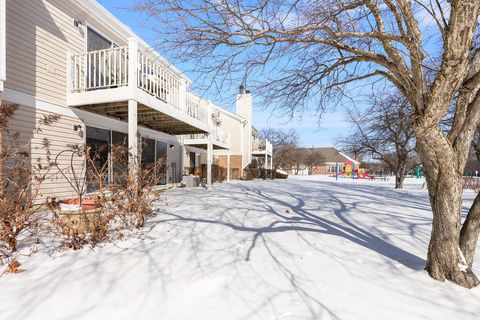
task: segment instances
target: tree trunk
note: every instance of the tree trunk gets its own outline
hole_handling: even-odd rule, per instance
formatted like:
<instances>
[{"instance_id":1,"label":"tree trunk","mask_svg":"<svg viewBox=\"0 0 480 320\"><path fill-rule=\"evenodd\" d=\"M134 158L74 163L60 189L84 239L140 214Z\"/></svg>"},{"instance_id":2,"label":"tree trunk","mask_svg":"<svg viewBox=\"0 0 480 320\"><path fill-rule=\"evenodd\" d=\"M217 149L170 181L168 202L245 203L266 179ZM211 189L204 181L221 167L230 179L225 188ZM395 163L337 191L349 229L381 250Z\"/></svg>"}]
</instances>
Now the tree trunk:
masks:
<instances>
[{"instance_id":1,"label":"tree trunk","mask_svg":"<svg viewBox=\"0 0 480 320\"><path fill-rule=\"evenodd\" d=\"M457 167L461 161L456 161L459 155L454 152L443 134L440 130L428 130L428 134L424 134L421 129L417 133L417 149L424 165L425 173L433 215L431 236L428 250L426 270L432 278L442 281L447 280L464 287L471 288L480 284L478 279L465 260L459 245L460 235L462 192L462 177Z\"/></svg>"},{"instance_id":2,"label":"tree trunk","mask_svg":"<svg viewBox=\"0 0 480 320\"><path fill-rule=\"evenodd\" d=\"M403 189L403 185L405 177L405 170L401 169L399 171L398 169L396 173L395 174L395 189Z\"/></svg>"},{"instance_id":3,"label":"tree trunk","mask_svg":"<svg viewBox=\"0 0 480 320\"><path fill-rule=\"evenodd\" d=\"M465 287L472 288L480 283L463 256L459 246L460 230L460 216L462 193L461 184L455 176L451 177L444 175L438 177L438 183L435 196L431 199L433 215L432 230L428 252L426 269L431 277L438 280L448 280Z\"/></svg>"},{"instance_id":4,"label":"tree trunk","mask_svg":"<svg viewBox=\"0 0 480 320\"><path fill-rule=\"evenodd\" d=\"M480 191L476 197L469 211L466 219L462 227L460 234L460 248L464 255L466 262L471 268L473 263L476 247L480 232Z\"/></svg>"}]
</instances>

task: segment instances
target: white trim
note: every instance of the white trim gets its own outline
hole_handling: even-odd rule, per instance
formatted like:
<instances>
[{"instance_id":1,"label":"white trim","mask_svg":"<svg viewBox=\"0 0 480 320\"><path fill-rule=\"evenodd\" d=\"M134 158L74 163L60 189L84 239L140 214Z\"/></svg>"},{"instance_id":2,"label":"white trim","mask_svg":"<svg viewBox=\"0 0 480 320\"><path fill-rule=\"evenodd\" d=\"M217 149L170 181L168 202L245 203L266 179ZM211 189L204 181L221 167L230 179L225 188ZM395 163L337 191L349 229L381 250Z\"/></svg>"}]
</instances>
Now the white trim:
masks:
<instances>
[{"instance_id":1,"label":"white trim","mask_svg":"<svg viewBox=\"0 0 480 320\"><path fill-rule=\"evenodd\" d=\"M205 132L211 132L207 123L201 121L190 116L181 110L171 105L166 103L142 90L138 88L132 88L128 86L123 87L107 89L94 90L80 93L71 93L67 95L67 105L72 106L76 106L94 104L116 102L134 100L142 104L197 128Z\"/></svg>"},{"instance_id":2,"label":"white trim","mask_svg":"<svg viewBox=\"0 0 480 320\"><path fill-rule=\"evenodd\" d=\"M236 120L240 122L241 123L247 120L237 114L223 108L212 104L213 108Z\"/></svg>"},{"instance_id":3,"label":"white trim","mask_svg":"<svg viewBox=\"0 0 480 320\"><path fill-rule=\"evenodd\" d=\"M77 93L73 93L69 92L67 96L67 106L77 106L93 104L106 103L126 101L133 99L132 92L130 88L126 86L125 87L102 89L89 91L85 92Z\"/></svg>"},{"instance_id":4,"label":"white trim","mask_svg":"<svg viewBox=\"0 0 480 320\"><path fill-rule=\"evenodd\" d=\"M24 93L9 89L5 89L3 97L4 100L9 102L16 103L22 106L41 109L41 110L65 116L79 119L84 125L127 133L128 131L128 123L122 121L83 110L72 108L48 101L40 99ZM179 141L177 136L139 126L139 130L140 134L146 136L167 142L181 144Z\"/></svg>"},{"instance_id":5,"label":"white trim","mask_svg":"<svg viewBox=\"0 0 480 320\"><path fill-rule=\"evenodd\" d=\"M339 151L338 151L340 155L341 155L347 159L351 161L355 164L359 164L361 163L357 161L350 157Z\"/></svg>"},{"instance_id":6,"label":"white trim","mask_svg":"<svg viewBox=\"0 0 480 320\"><path fill-rule=\"evenodd\" d=\"M190 116L181 110L171 105L166 103L142 90L137 88L134 95L135 95L137 101L142 104L165 114L181 121L197 128L207 133L211 131L208 124L201 121Z\"/></svg>"},{"instance_id":7,"label":"white trim","mask_svg":"<svg viewBox=\"0 0 480 320\"><path fill-rule=\"evenodd\" d=\"M111 40L111 37L98 30L98 29L94 27L86 21L83 21L84 27L84 35L85 33L84 39L85 37L84 44L85 52L88 52L88 30L89 28L102 37L111 43L111 48L118 46L112 38Z\"/></svg>"},{"instance_id":8,"label":"white trim","mask_svg":"<svg viewBox=\"0 0 480 320\"><path fill-rule=\"evenodd\" d=\"M184 138L183 143L186 146L204 145L208 145L208 139L206 138L198 138L194 139ZM213 139L212 140L212 144L217 147L219 147L225 149L230 149L230 145L226 143L221 143L223 142ZM219 149L215 149L213 150L217 150Z\"/></svg>"}]
</instances>

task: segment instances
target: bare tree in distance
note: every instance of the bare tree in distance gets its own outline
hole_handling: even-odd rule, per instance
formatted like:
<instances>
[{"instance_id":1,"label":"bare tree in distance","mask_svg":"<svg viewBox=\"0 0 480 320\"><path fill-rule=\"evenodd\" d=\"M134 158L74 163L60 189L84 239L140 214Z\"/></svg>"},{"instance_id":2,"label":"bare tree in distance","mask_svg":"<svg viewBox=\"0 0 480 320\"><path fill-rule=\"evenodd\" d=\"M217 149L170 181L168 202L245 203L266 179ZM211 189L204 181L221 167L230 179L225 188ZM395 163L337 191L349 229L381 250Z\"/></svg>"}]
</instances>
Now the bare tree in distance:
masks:
<instances>
[{"instance_id":1,"label":"bare tree in distance","mask_svg":"<svg viewBox=\"0 0 480 320\"><path fill-rule=\"evenodd\" d=\"M291 129L287 130L272 128L263 128L260 132L260 140L269 140L272 144L272 148L274 153L282 147L285 146L297 146L299 138L296 129Z\"/></svg>"},{"instance_id":2,"label":"bare tree in distance","mask_svg":"<svg viewBox=\"0 0 480 320\"><path fill-rule=\"evenodd\" d=\"M298 140L299 140L297 131L295 129L291 129L287 130L274 128L264 128L260 130L260 139L264 140L268 140L272 143L272 148L273 164L275 168L281 168L283 169L294 166L294 156L292 153L298 145Z\"/></svg>"},{"instance_id":3,"label":"bare tree in distance","mask_svg":"<svg viewBox=\"0 0 480 320\"><path fill-rule=\"evenodd\" d=\"M401 94L395 93L383 93L370 96L372 105L364 110L360 111L356 108L352 108L347 111L347 120L352 126L352 130L350 134L340 139L339 143L347 152L354 153L359 152L365 156L384 162L387 166L388 170L395 174L395 188L399 189L403 188L403 182L412 159L415 153L415 139L411 121L411 108L408 102Z\"/></svg>"},{"instance_id":4,"label":"bare tree in distance","mask_svg":"<svg viewBox=\"0 0 480 320\"><path fill-rule=\"evenodd\" d=\"M275 154L273 159L275 168L279 168L283 170L287 171L291 169L294 174L298 174L299 167L301 164L300 158L299 160L297 153L298 147L291 145L284 145L279 148Z\"/></svg>"},{"instance_id":5,"label":"bare tree in distance","mask_svg":"<svg viewBox=\"0 0 480 320\"><path fill-rule=\"evenodd\" d=\"M325 162L325 159L321 153L318 149L311 147L313 148L302 148L304 153L304 157L303 158L304 164L308 170L308 175L312 175L315 170Z\"/></svg>"},{"instance_id":6,"label":"bare tree in distance","mask_svg":"<svg viewBox=\"0 0 480 320\"><path fill-rule=\"evenodd\" d=\"M320 112L328 105L342 100L348 92L355 93L350 84L356 83L360 85L393 84L410 103L417 150L424 166L433 216L432 229L425 268L431 277L442 281L448 280L465 287L477 286L480 282L472 270L471 259L475 252L476 245L465 245L475 242L480 232L480 217L474 216L461 225L462 185L462 173L467 160L474 131L480 117L480 48L474 40L477 34L480 0L453 0L447 1L409 0L285 0L242 1L232 0L137 0L137 9L150 13L161 24L162 44L166 49L175 47L183 59L194 59L201 70L218 79L231 79L247 77L258 79L257 89L291 114L316 101ZM453 123L447 133L442 129L441 122L453 105ZM480 201L474 201L473 207L480 205Z\"/></svg>"}]
</instances>

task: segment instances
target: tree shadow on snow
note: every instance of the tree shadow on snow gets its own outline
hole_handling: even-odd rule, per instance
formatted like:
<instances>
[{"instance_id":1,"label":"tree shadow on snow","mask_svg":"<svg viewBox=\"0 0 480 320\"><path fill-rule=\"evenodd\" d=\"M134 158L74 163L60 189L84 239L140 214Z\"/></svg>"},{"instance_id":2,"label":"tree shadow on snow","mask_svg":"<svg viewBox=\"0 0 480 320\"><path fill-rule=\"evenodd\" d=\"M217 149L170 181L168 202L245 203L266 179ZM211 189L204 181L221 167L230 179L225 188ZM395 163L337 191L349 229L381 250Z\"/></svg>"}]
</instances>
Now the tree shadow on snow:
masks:
<instances>
[{"instance_id":1,"label":"tree shadow on snow","mask_svg":"<svg viewBox=\"0 0 480 320\"><path fill-rule=\"evenodd\" d=\"M223 214L214 218L185 215L178 213L164 212L172 218L163 221L188 221L198 223L213 224L225 226L237 231L252 233L251 243L244 260L249 261L253 250L259 238L263 235L286 232L315 233L341 237L399 263L413 270L422 270L425 265L425 260L405 250L394 245L363 227L351 221L350 215L356 211L356 203L346 203L336 195L335 189L328 187L322 189L322 194L318 194L318 190L310 190L317 193L311 197L317 198L313 204L328 203L328 208L336 219L332 218L318 210L307 208L305 198L310 197L303 192L282 191L266 192L261 185L257 187L247 187L249 203L258 203L258 209L274 218L271 222L262 226L247 226ZM413 196L404 199L400 194L386 190L388 197L401 197L396 200L401 200L403 208L427 208L429 203L425 204L424 198ZM371 189L364 185L356 188L356 193L361 190L363 198L373 195L378 192L378 188ZM234 193L231 199L237 203L236 210L241 209L243 199L235 199ZM285 212L280 212L276 207L288 208ZM430 224L430 220L426 219L421 224ZM350 185L341 185L349 189Z\"/></svg>"}]
</instances>

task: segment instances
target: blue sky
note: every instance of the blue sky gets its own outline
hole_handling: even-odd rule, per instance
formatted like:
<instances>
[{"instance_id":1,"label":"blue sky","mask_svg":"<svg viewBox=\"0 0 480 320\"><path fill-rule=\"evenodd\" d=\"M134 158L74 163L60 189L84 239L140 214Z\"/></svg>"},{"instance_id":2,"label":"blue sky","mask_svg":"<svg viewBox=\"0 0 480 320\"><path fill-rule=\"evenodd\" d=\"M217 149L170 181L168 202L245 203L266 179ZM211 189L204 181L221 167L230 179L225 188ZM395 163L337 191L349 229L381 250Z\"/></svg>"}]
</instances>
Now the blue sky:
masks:
<instances>
[{"instance_id":1,"label":"blue sky","mask_svg":"<svg viewBox=\"0 0 480 320\"><path fill-rule=\"evenodd\" d=\"M338 106L334 108L337 111L324 114L321 119L313 112L306 112L299 117L292 119L286 117L282 117L279 113L273 112L271 107L259 105L256 101L254 95L254 125L259 129L266 127L282 128L285 129L295 128L299 134L301 146L334 146L336 138L348 133L349 124L344 121L345 115L342 106ZM133 0L97 0L101 4L123 22L129 26L146 41L157 47L161 54L161 46L159 46L155 38L155 33L152 31L151 24L142 13L130 11L129 7L133 5ZM205 98L210 99L219 105L234 112L234 101L219 101L215 92L206 92ZM186 75L193 79L196 75L191 73L179 66L180 70L185 72ZM234 95L236 88L231 88L234 90L230 96Z\"/></svg>"}]
</instances>

